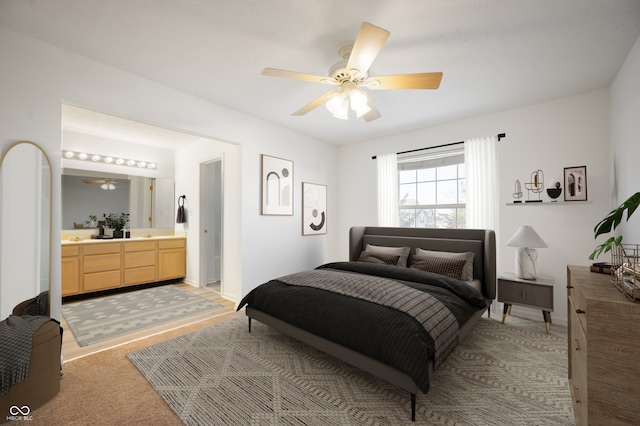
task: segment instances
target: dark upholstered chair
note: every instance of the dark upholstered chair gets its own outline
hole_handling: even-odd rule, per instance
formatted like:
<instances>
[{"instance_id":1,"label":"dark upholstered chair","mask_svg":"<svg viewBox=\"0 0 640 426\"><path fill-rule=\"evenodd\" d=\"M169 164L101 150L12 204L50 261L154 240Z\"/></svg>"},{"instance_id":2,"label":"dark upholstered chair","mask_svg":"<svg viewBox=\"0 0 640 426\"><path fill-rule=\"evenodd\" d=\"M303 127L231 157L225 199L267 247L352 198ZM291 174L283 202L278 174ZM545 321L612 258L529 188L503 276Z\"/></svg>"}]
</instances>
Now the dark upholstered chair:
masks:
<instances>
[{"instance_id":1,"label":"dark upholstered chair","mask_svg":"<svg viewBox=\"0 0 640 426\"><path fill-rule=\"evenodd\" d=\"M10 412L11 406L23 407L27 405L31 411L41 406L57 395L60 389L61 343L61 327L56 321L50 320L41 325L32 336L32 348L28 375L25 380L10 387L8 393L0 396L0 424L9 416L16 414ZM21 316L26 308L35 299L31 299L17 305L13 311L13 315Z\"/></svg>"}]
</instances>

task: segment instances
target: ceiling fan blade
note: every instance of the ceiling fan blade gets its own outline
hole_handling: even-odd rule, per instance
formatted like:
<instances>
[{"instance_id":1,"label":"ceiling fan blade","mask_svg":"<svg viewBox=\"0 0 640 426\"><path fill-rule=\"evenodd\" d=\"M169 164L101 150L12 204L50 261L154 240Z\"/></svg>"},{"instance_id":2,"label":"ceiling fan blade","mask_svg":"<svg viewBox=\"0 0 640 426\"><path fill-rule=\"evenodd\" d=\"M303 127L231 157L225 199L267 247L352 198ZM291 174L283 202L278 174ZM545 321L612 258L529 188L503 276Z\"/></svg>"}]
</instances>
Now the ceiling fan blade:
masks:
<instances>
[{"instance_id":1,"label":"ceiling fan blade","mask_svg":"<svg viewBox=\"0 0 640 426\"><path fill-rule=\"evenodd\" d=\"M386 41L390 34L388 31L366 22L363 22L353 46L347 65L347 71L354 69L358 70L362 76L366 74L372 64Z\"/></svg>"},{"instance_id":2,"label":"ceiling fan blade","mask_svg":"<svg viewBox=\"0 0 640 426\"><path fill-rule=\"evenodd\" d=\"M320 76L309 74L297 72L278 69L270 68L266 68L262 71L262 75L276 77L284 78L293 79L311 82L324 83L331 83L331 81L328 77L324 76Z\"/></svg>"},{"instance_id":3,"label":"ceiling fan blade","mask_svg":"<svg viewBox=\"0 0 640 426\"><path fill-rule=\"evenodd\" d=\"M106 180L104 179L86 179L82 181L87 184L101 184L106 182Z\"/></svg>"},{"instance_id":4,"label":"ceiling fan blade","mask_svg":"<svg viewBox=\"0 0 640 426\"><path fill-rule=\"evenodd\" d=\"M436 89L439 87L443 74L442 72L434 72L432 73L423 73L383 76L377 76L370 78L367 82L377 81L379 83L366 86L372 90L385 90L408 89Z\"/></svg>"},{"instance_id":5,"label":"ceiling fan blade","mask_svg":"<svg viewBox=\"0 0 640 426\"><path fill-rule=\"evenodd\" d=\"M337 91L331 91L324 94L318 98L309 103L293 113L291 114L294 116L300 116L304 115L323 104L327 102L331 95L332 95Z\"/></svg>"}]
</instances>

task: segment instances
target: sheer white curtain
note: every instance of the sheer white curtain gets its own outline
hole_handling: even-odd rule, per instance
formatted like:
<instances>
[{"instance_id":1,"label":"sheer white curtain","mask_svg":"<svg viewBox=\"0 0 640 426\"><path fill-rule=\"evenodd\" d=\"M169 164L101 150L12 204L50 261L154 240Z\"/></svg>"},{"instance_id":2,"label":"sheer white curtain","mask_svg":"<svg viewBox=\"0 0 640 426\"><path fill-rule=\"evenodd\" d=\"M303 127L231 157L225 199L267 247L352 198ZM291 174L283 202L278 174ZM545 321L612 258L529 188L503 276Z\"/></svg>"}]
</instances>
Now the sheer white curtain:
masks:
<instances>
[{"instance_id":1,"label":"sheer white curtain","mask_svg":"<svg viewBox=\"0 0 640 426\"><path fill-rule=\"evenodd\" d=\"M489 137L476 138L465 141L466 197L466 227L472 229L491 229L496 230L498 222L498 183L497 136L487 136Z\"/></svg>"},{"instance_id":2,"label":"sheer white curtain","mask_svg":"<svg viewBox=\"0 0 640 426\"><path fill-rule=\"evenodd\" d=\"M377 178L378 198L377 202L378 226L396 227L399 226L398 195L398 183L397 156L394 152L389 154L377 155Z\"/></svg>"}]
</instances>

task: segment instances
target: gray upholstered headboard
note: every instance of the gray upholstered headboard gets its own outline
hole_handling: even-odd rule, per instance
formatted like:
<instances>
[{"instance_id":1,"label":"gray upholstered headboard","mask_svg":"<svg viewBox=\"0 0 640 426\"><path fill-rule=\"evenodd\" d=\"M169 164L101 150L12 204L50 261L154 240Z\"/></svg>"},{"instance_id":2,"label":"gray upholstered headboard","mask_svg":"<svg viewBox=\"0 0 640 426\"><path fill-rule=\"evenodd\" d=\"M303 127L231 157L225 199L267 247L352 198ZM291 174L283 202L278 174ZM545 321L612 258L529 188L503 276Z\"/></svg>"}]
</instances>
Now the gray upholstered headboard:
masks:
<instances>
[{"instance_id":1,"label":"gray upholstered headboard","mask_svg":"<svg viewBox=\"0 0 640 426\"><path fill-rule=\"evenodd\" d=\"M349 261L356 261L367 244L383 246L400 247L407 246L412 248L410 257L415 252L415 248L421 248L429 250L456 252L466 252L470 251L475 253L473 270L475 278L481 280L485 296L490 299L496 299L496 257L495 234L493 230L464 229L399 228L391 227L352 227L350 231Z\"/></svg>"}]
</instances>

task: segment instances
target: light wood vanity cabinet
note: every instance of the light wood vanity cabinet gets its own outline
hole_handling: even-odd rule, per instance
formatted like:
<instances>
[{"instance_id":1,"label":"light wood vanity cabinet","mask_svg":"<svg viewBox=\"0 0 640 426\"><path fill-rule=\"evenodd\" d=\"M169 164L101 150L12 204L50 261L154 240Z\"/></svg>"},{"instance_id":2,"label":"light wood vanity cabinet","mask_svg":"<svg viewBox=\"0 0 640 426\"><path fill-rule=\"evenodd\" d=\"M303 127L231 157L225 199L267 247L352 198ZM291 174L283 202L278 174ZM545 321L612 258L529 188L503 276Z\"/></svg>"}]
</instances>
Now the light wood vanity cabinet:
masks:
<instances>
[{"instance_id":1,"label":"light wood vanity cabinet","mask_svg":"<svg viewBox=\"0 0 640 426\"><path fill-rule=\"evenodd\" d=\"M172 240L162 240L158 241L159 266L158 271L159 271L158 280L164 280L176 278L184 276L186 269L186 239L174 239Z\"/></svg>"},{"instance_id":2,"label":"light wood vanity cabinet","mask_svg":"<svg viewBox=\"0 0 640 426\"><path fill-rule=\"evenodd\" d=\"M80 250L79 246L62 246L61 252L62 260L61 266L62 284L62 296L77 294L80 289L80 258L79 256Z\"/></svg>"},{"instance_id":3,"label":"light wood vanity cabinet","mask_svg":"<svg viewBox=\"0 0 640 426\"><path fill-rule=\"evenodd\" d=\"M568 371L569 385L572 396L576 425L637 425L640 420L640 404L638 404L638 387L640 383L640 303L631 301L612 285L610 275L589 272L589 267L567 266L568 319Z\"/></svg>"},{"instance_id":4,"label":"light wood vanity cabinet","mask_svg":"<svg viewBox=\"0 0 640 426\"><path fill-rule=\"evenodd\" d=\"M186 273L186 239L181 238L135 241L126 240L63 244L62 249L62 296L68 296L115 288L185 277Z\"/></svg>"}]
</instances>

